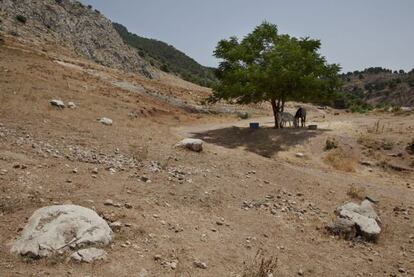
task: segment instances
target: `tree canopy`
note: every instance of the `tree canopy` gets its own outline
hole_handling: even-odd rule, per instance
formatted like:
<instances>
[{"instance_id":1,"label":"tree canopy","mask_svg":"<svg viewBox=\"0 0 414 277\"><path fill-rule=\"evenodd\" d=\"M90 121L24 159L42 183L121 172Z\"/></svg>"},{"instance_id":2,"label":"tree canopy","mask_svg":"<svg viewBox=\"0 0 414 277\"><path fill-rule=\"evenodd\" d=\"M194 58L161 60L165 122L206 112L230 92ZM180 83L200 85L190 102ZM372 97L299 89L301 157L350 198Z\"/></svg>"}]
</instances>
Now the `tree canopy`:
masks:
<instances>
[{"instance_id":1,"label":"tree canopy","mask_svg":"<svg viewBox=\"0 0 414 277\"><path fill-rule=\"evenodd\" d=\"M272 105L276 123L278 113L284 110L285 101L318 102L332 97L336 89L340 87L338 75L340 68L338 64L328 64L326 60L318 51L322 43L318 40L307 38L297 38L284 34L279 34L276 25L265 22L255 28L253 32L249 34L241 40L235 37L220 41L217 46L214 55L221 60L216 72L219 82L214 87L211 101L226 100L233 100L241 104L255 103L265 101L269 101Z\"/></svg>"}]
</instances>

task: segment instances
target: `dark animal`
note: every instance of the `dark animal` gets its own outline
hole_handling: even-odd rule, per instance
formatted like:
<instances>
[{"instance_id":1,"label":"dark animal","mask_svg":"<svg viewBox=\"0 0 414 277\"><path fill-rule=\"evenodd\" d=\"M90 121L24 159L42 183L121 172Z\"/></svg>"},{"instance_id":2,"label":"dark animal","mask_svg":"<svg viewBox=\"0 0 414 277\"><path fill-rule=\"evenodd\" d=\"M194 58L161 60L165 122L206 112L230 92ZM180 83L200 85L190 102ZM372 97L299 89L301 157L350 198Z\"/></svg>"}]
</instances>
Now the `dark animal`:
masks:
<instances>
[{"instance_id":1,"label":"dark animal","mask_svg":"<svg viewBox=\"0 0 414 277\"><path fill-rule=\"evenodd\" d=\"M301 123L301 127L305 127L306 123L306 109L302 107L300 107L297 111L294 118L295 118L294 124L296 128L297 127L299 126L299 122Z\"/></svg>"}]
</instances>

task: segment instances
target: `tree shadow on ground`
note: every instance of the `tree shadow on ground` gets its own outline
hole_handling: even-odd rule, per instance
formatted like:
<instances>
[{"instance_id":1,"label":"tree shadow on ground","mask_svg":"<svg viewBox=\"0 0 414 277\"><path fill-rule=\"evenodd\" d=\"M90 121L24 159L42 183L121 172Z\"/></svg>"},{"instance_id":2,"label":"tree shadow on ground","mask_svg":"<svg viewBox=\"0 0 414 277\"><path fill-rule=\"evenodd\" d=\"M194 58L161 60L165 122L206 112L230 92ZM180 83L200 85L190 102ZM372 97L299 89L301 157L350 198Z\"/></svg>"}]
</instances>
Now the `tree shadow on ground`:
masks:
<instances>
[{"instance_id":1,"label":"tree shadow on ground","mask_svg":"<svg viewBox=\"0 0 414 277\"><path fill-rule=\"evenodd\" d=\"M329 130L328 129L310 130L303 128L285 128L281 129L269 128L252 129L233 126L231 127L207 131L200 133L193 133L194 138L198 138L203 140L208 143L214 144L231 149L242 147L246 150L257 154L269 158L280 151L285 151L294 146L301 144L305 141L313 137L315 137Z\"/></svg>"}]
</instances>

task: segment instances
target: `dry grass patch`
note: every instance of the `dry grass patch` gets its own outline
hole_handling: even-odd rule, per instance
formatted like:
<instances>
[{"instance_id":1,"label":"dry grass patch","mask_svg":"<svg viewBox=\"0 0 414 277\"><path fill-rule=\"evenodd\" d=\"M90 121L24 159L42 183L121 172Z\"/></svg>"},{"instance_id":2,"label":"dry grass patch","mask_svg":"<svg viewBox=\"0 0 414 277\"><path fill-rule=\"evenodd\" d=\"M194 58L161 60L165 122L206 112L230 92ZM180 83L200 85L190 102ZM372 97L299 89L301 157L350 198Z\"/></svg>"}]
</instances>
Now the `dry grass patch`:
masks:
<instances>
[{"instance_id":1,"label":"dry grass patch","mask_svg":"<svg viewBox=\"0 0 414 277\"><path fill-rule=\"evenodd\" d=\"M375 122L373 126L369 127L367 130L368 133L373 133L377 134L384 133L385 128L385 124L381 124L381 121L379 120Z\"/></svg>"},{"instance_id":2,"label":"dry grass patch","mask_svg":"<svg viewBox=\"0 0 414 277\"><path fill-rule=\"evenodd\" d=\"M394 148L394 144L391 140L382 138L383 139L377 139L372 135L365 134L360 136L357 141L359 144L367 148L379 150L383 149L384 150L391 150Z\"/></svg>"},{"instance_id":3,"label":"dry grass patch","mask_svg":"<svg viewBox=\"0 0 414 277\"><path fill-rule=\"evenodd\" d=\"M353 199L356 199L361 200L365 199L366 195L366 193L365 188L361 187L358 187L353 184L348 188L347 193L347 195Z\"/></svg>"},{"instance_id":4,"label":"dry grass patch","mask_svg":"<svg viewBox=\"0 0 414 277\"><path fill-rule=\"evenodd\" d=\"M270 256L266 257L263 253L263 252L259 250L255 256L253 260L253 261L246 265L246 266L242 275L242 277L264 277L273 276L277 269L278 265L277 266L278 261L277 257L274 256Z\"/></svg>"},{"instance_id":5,"label":"dry grass patch","mask_svg":"<svg viewBox=\"0 0 414 277\"><path fill-rule=\"evenodd\" d=\"M129 151L132 157L136 160L140 162L141 162L147 159L148 157L148 146L146 145L142 145L144 146L137 144L130 144L129 147Z\"/></svg>"},{"instance_id":6,"label":"dry grass patch","mask_svg":"<svg viewBox=\"0 0 414 277\"><path fill-rule=\"evenodd\" d=\"M325 162L330 165L335 169L347 172L355 172L356 160L352 153L341 148L336 148L327 153L325 157Z\"/></svg>"}]
</instances>

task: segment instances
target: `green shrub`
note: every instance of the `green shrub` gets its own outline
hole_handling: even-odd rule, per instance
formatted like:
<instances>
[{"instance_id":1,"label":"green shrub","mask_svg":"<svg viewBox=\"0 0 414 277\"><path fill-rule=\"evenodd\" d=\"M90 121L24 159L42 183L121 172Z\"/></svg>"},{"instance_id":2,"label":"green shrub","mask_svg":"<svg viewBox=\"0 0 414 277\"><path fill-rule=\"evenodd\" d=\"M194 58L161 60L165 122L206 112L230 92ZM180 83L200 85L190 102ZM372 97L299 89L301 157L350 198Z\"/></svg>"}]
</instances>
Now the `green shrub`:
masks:
<instances>
[{"instance_id":1,"label":"green shrub","mask_svg":"<svg viewBox=\"0 0 414 277\"><path fill-rule=\"evenodd\" d=\"M354 105L350 106L350 108L351 112L356 113L366 113L372 110L373 109L368 106L362 105Z\"/></svg>"},{"instance_id":2,"label":"green shrub","mask_svg":"<svg viewBox=\"0 0 414 277\"><path fill-rule=\"evenodd\" d=\"M325 149L325 150L329 150L333 149L338 148L338 143L335 138L329 138L326 140Z\"/></svg>"},{"instance_id":3,"label":"green shrub","mask_svg":"<svg viewBox=\"0 0 414 277\"><path fill-rule=\"evenodd\" d=\"M414 154L414 139L412 139L412 140L408 145L407 149L410 154Z\"/></svg>"},{"instance_id":4,"label":"green shrub","mask_svg":"<svg viewBox=\"0 0 414 277\"><path fill-rule=\"evenodd\" d=\"M25 16L21 15L17 15L16 18L16 20L24 24L27 22L27 18Z\"/></svg>"},{"instance_id":5,"label":"green shrub","mask_svg":"<svg viewBox=\"0 0 414 277\"><path fill-rule=\"evenodd\" d=\"M165 64L163 64L160 68L161 70L168 73L169 71L170 73L170 71L167 65Z\"/></svg>"},{"instance_id":6,"label":"green shrub","mask_svg":"<svg viewBox=\"0 0 414 277\"><path fill-rule=\"evenodd\" d=\"M250 113L244 112L239 112L238 115L239 118L242 119L248 119L250 117L249 114Z\"/></svg>"}]
</instances>

